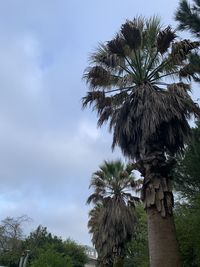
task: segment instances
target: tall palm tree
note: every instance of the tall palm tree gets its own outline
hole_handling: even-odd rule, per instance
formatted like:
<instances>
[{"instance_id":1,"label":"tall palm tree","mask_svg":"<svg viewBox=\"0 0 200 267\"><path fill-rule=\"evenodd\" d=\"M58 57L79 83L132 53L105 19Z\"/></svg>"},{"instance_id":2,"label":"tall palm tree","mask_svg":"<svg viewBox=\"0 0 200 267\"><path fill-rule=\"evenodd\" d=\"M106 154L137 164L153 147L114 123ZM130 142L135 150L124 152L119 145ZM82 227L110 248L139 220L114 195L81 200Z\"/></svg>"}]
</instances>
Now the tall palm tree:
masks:
<instances>
[{"instance_id":1,"label":"tall palm tree","mask_svg":"<svg viewBox=\"0 0 200 267\"><path fill-rule=\"evenodd\" d=\"M168 159L168 155L172 155L183 150L185 141L189 137L191 132L188 120L193 116L199 116L200 110L190 97L190 85L181 80L182 76L190 78L190 74L184 68L188 62L187 58L191 52L198 49L200 43L187 40L178 40L174 31L169 27L162 29L158 17L147 19L139 17L131 21L126 21L117 35L110 41L99 45L97 49L90 57L90 66L86 70L84 77L91 88L83 99L83 106L92 105L97 112L99 126L109 121L109 127L113 134L113 149L117 144L121 149L123 154L135 162L135 167L139 170L143 177L142 199L148 216L148 235L149 241L150 263L152 267L169 266L180 266L172 209L173 209L173 196L170 184L170 172L174 162ZM174 78L173 83L169 83L169 78Z\"/></svg>"},{"instance_id":2,"label":"tall palm tree","mask_svg":"<svg viewBox=\"0 0 200 267\"><path fill-rule=\"evenodd\" d=\"M123 266L123 262L125 255L125 246L131 239L134 233L135 223L136 221L134 209L135 201L139 199L133 196L131 191L135 189L136 183L132 174L133 166L129 165L125 166L121 161L104 161L104 164L100 166L100 169L93 174L90 186L94 189L94 193L91 194L87 202L95 204L94 208L89 213L90 218L88 224L89 229L92 236L92 241L98 253L100 261L102 262L103 266L113 266L112 263L117 267Z\"/></svg>"},{"instance_id":3,"label":"tall palm tree","mask_svg":"<svg viewBox=\"0 0 200 267\"><path fill-rule=\"evenodd\" d=\"M186 30L190 32L194 37L199 39L200 37L200 1L198 0L193 0L194 4L190 4L187 0L181 0L178 8L175 15L175 20L178 21L178 30L182 30L180 31ZM191 76L195 81L200 82L200 57L198 53L195 53L190 55L189 59L189 63L185 65L183 72L184 75L184 71L186 68L186 76L188 72L189 72Z\"/></svg>"}]
</instances>

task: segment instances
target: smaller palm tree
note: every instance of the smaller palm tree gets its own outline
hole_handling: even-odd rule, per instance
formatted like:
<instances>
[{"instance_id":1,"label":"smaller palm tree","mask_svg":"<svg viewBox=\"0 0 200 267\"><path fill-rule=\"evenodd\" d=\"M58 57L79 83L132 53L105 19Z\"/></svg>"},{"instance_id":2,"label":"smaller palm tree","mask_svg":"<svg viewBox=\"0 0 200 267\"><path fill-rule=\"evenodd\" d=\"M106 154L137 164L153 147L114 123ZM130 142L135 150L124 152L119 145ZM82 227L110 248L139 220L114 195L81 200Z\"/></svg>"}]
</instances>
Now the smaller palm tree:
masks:
<instances>
[{"instance_id":1,"label":"smaller palm tree","mask_svg":"<svg viewBox=\"0 0 200 267\"><path fill-rule=\"evenodd\" d=\"M89 213L89 221L88 223L89 231L92 235L92 241L99 255L99 259L104 266L111 266L114 262L114 266L123 266L123 262L125 255L125 249L126 243L130 241L133 236L136 222L135 211L134 209L135 205L135 201L139 201L139 198L132 195L133 190L137 187L132 173L133 169L133 165L129 165L125 166L120 160L110 162L106 161L101 165L99 170L93 173L90 185L90 187L94 189L94 193L91 194L87 201L88 204L92 202L95 206Z\"/></svg>"}]
</instances>

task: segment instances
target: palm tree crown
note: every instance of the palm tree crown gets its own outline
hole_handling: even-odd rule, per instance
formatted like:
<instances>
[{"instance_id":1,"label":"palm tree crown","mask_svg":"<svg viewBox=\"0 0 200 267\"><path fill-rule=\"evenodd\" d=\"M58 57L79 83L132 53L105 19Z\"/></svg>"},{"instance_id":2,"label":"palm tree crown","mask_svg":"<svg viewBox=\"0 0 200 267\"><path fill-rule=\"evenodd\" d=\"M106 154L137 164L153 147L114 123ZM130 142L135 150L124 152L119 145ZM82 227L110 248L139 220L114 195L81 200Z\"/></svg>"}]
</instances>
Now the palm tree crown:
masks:
<instances>
[{"instance_id":1,"label":"palm tree crown","mask_svg":"<svg viewBox=\"0 0 200 267\"><path fill-rule=\"evenodd\" d=\"M182 82L167 84L167 77L180 78L190 78L190 74L187 69L187 57L191 52L199 47L199 42L192 42L188 40L178 40L174 31L169 27L162 30L160 24L159 19L155 17L148 19L149 20L139 17L131 21L127 21L122 25L119 33L110 41L106 43L100 44L96 51L90 56L90 67L86 69L84 77L91 88L83 100L83 108L91 103L97 111L99 119L97 124L100 126L109 120L110 126L110 130L113 130L113 147L118 144L125 155L137 160L142 158L147 152L147 150L154 150L155 146L161 151L169 153L174 153L180 150L184 147L184 141L190 132L188 121L191 115L199 116L199 109L189 96L190 86Z\"/></svg>"},{"instance_id":2,"label":"palm tree crown","mask_svg":"<svg viewBox=\"0 0 200 267\"><path fill-rule=\"evenodd\" d=\"M132 173L133 167L130 165L124 166L121 161L109 162L105 161L100 167L99 170L94 173L92 177L90 187L94 188L94 193L89 197L87 202L88 204L92 202L95 204L94 208L90 211L89 216L90 218L88 224L89 229L92 236L92 241L97 251L102 262L109 264L114 260L119 257L123 259L125 251L125 245L132 237L134 233L135 223L136 221L134 209L135 201L138 201L138 198L133 196L131 192L136 185Z\"/></svg>"},{"instance_id":3,"label":"palm tree crown","mask_svg":"<svg viewBox=\"0 0 200 267\"><path fill-rule=\"evenodd\" d=\"M105 161L101 166L100 164L99 170L93 173L90 185L90 188L94 188L94 193L90 195L87 201L88 204L92 202L95 204L102 201L107 198L117 198L119 197L124 200L127 204L127 201L132 204L134 204L135 198L129 192L136 188L136 183L132 174L133 169L133 165L128 165L126 166L119 160L115 161Z\"/></svg>"}]
</instances>

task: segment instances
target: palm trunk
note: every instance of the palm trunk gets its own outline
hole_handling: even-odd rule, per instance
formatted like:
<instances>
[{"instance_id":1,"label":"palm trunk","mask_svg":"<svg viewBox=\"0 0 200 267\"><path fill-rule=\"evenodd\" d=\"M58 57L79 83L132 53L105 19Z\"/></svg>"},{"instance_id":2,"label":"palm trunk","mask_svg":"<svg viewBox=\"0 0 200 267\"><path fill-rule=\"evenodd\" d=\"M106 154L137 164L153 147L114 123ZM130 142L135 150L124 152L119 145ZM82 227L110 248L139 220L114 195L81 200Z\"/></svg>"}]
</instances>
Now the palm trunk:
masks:
<instances>
[{"instance_id":1,"label":"palm trunk","mask_svg":"<svg viewBox=\"0 0 200 267\"><path fill-rule=\"evenodd\" d=\"M163 218L154 207L147 210L148 222L148 238L149 244L150 266L153 267L177 267L181 266L179 257L177 241L176 236L175 227L172 214Z\"/></svg>"},{"instance_id":2,"label":"palm trunk","mask_svg":"<svg viewBox=\"0 0 200 267\"><path fill-rule=\"evenodd\" d=\"M170 184L170 172L174 165L174 161L167 160L163 153L158 150L150 153L141 160L138 164L138 169L142 174L144 176L144 180L141 197L144 203L145 208L147 212L148 224L148 240L149 244L150 266L153 267L181 267L180 262L175 228L172 211L174 202Z\"/></svg>"}]
</instances>

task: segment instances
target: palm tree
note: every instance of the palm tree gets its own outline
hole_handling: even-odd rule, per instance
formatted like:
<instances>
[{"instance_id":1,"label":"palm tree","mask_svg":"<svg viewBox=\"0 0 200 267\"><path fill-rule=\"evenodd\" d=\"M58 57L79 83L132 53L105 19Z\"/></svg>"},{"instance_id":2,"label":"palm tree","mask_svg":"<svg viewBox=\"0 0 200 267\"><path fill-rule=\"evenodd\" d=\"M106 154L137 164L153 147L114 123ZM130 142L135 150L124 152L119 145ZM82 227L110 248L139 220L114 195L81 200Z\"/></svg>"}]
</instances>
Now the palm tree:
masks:
<instances>
[{"instance_id":1,"label":"palm tree","mask_svg":"<svg viewBox=\"0 0 200 267\"><path fill-rule=\"evenodd\" d=\"M199 47L199 42L192 42L188 40L178 40L174 31L169 27L162 29L158 17L147 19L139 17L131 21L126 21L117 35L110 41L99 45L97 49L90 57L90 66L86 70L84 77L91 88L83 99L83 106L92 105L97 112L99 126L109 121L109 128L113 133L113 149L117 144L121 149L123 154L133 161L143 177L142 199L148 216L148 232L150 259L150 263L152 267L163 266L180 266L178 250L172 211L173 207L173 196L170 184L170 172L173 167L174 161L167 159L184 149L185 140L190 136L191 131L188 121L192 115L199 116L200 110L196 103L194 103L189 94L191 85L182 82L182 76L190 78L190 74L184 67L188 64L187 56ZM174 78L173 83L169 83L169 78Z\"/></svg>"},{"instance_id":2,"label":"palm tree","mask_svg":"<svg viewBox=\"0 0 200 267\"><path fill-rule=\"evenodd\" d=\"M92 242L95 248L98 253L98 266L103 267L112 267L113 265L113 256L112 252L108 251L107 245L107 241L105 237L105 234L102 233L102 228L100 231L100 226L104 225L100 222L101 218L101 214L104 213L104 208L102 204L98 203L90 210L89 215L89 219L88 224L89 232L92 236Z\"/></svg>"},{"instance_id":3,"label":"palm tree","mask_svg":"<svg viewBox=\"0 0 200 267\"><path fill-rule=\"evenodd\" d=\"M98 253L100 262L105 266L113 266L112 263L117 267L123 266L123 263L125 255L125 246L131 239L134 233L136 219L135 217L134 204L139 198L132 196L131 191L136 187L136 183L132 174L133 166L129 165L125 166L121 161L104 161L104 164L100 166L100 169L93 174L90 186L94 189L94 193L92 193L88 199L87 204L91 203L95 204L94 208L90 211L89 216L90 218L88 224L89 229L92 236L92 241Z\"/></svg>"},{"instance_id":4,"label":"palm tree","mask_svg":"<svg viewBox=\"0 0 200 267\"><path fill-rule=\"evenodd\" d=\"M178 26L178 30L188 30L194 36L197 38L200 38L200 1L198 0L193 0L194 4L192 5L191 6L187 0L181 0L178 8L175 15L175 20L178 21L179 25ZM200 57L198 53L195 53L190 55L189 59L189 63L185 66L186 72L186 77L188 72L189 72L191 76L195 81L200 82ZM184 71L183 69L183 73L184 75Z\"/></svg>"}]
</instances>

